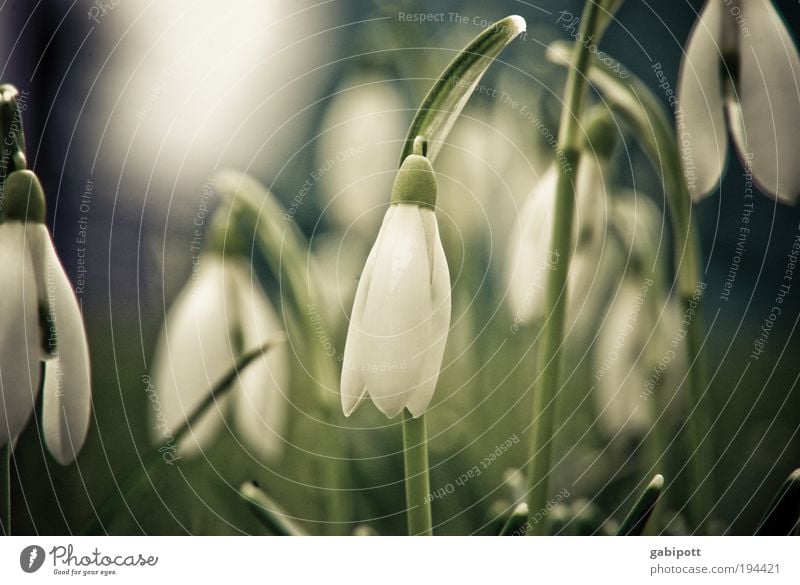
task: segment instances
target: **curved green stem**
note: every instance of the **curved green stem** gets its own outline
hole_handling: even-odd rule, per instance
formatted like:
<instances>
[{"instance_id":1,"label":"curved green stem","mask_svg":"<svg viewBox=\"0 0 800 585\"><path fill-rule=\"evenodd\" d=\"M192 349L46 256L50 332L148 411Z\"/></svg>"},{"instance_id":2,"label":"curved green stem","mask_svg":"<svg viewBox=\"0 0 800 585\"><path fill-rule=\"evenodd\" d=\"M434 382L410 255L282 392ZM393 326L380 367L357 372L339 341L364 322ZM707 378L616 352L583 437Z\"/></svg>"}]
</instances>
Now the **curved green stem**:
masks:
<instances>
[{"instance_id":1,"label":"curved green stem","mask_svg":"<svg viewBox=\"0 0 800 585\"><path fill-rule=\"evenodd\" d=\"M402 416L406 500L408 528L408 534L412 536L417 535L432 536L432 517L430 499L430 486L426 423L424 414L415 419L409 412L404 409Z\"/></svg>"},{"instance_id":2,"label":"curved green stem","mask_svg":"<svg viewBox=\"0 0 800 585\"><path fill-rule=\"evenodd\" d=\"M566 286L571 253L575 198L575 178L577 174L581 147L580 116L587 84L590 50L589 42L576 42L572 54L572 66L568 72L558 136L559 149L563 152L563 159L558 166L559 172L556 187L556 206L553 221L551 252L558 260L548 278L545 291L545 320L538 358L538 378L534 384L533 427L530 434L528 507L531 513L545 509L548 501L552 437L556 422L556 399L560 379L566 306ZM600 5L592 0L587 0L581 19L578 38L599 42L597 30L600 19ZM544 535L544 521L530 525L529 535Z\"/></svg>"}]
</instances>

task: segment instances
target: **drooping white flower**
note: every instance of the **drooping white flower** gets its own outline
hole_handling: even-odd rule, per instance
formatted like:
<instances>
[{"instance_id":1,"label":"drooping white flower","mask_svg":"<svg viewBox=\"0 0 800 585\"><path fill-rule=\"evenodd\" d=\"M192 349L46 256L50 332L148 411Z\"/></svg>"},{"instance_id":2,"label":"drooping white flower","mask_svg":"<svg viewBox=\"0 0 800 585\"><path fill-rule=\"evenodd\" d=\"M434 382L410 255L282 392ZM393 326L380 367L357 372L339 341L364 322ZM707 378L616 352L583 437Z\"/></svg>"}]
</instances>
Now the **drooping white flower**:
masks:
<instances>
[{"instance_id":1,"label":"drooping white flower","mask_svg":"<svg viewBox=\"0 0 800 585\"><path fill-rule=\"evenodd\" d=\"M211 388L230 372L245 353L257 349L281 329L280 322L264 292L253 276L249 263L241 257L225 256L214 250L201 255L199 267L171 307L157 345L153 367L153 381L159 401L153 410L155 436L159 440L168 440L210 393ZM238 432L261 457L273 457L281 451L287 404L288 355L285 347L277 345L240 372L234 387L194 425L178 446L181 455L192 455L208 445L224 420L222 414L232 407L232 420Z\"/></svg>"},{"instance_id":2,"label":"drooping white flower","mask_svg":"<svg viewBox=\"0 0 800 585\"><path fill-rule=\"evenodd\" d=\"M676 300L668 297L664 288L665 258L657 256L665 247L659 247L659 235L664 233L663 216L652 201L645 197L632 194L615 198L609 232L620 250L619 255L623 261L615 269L619 279L598 332L594 355L595 367L595 398L600 428L608 434L639 437L647 432L663 408L676 405L675 394L687 366L679 306Z\"/></svg>"},{"instance_id":3,"label":"drooping white flower","mask_svg":"<svg viewBox=\"0 0 800 585\"><path fill-rule=\"evenodd\" d=\"M40 385L40 363L44 360L43 401L43 433L48 450L59 463L66 465L74 460L84 443L90 423L91 391L88 344L78 301L44 224L44 195L38 180L32 171L22 170L10 174L5 184L3 218L0 228L0 282L4 283L0 295L0 437L0 446L13 441L25 427L34 408Z\"/></svg>"},{"instance_id":4,"label":"drooping white flower","mask_svg":"<svg viewBox=\"0 0 800 585\"><path fill-rule=\"evenodd\" d=\"M663 298L650 279L625 277L600 331L596 348L596 387L595 398L600 427L609 435L642 436L651 428L662 407L673 410L677 403L675 393L686 368L685 343L672 343L680 339L680 311L676 301Z\"/></svg>"},{"instance_id":5,"label":"drooping white flower","mask_svg":"<svg viewBox=\"0 0 800 585\"><path fill-rule=\"evenodd\" d=\"M410 118L410 112L401 92L382 76L360 73L345 78L339 86L322 121L316 152L316 166L297 195L303 200L311 190L321 189L329 200L325 208L325 215L334 219L337 224L346 229L353 229L371 236L378 225L385 206L385 194L390 190L396 169L398 147L404 139Z\"/></svg>"},{"instance_id":6,"label":"drooping white flower","mask_svg":"<svg viewBox=\"0 0 800 585\"><path fill-rule=\"evenodd\" d=\"M557 163L551 166L534 188L520 210L519 221L514 227L509 240L506 270L508 292L507 297L515 323L526 323L543 316L544 308L545 287L549 274L561 260L560 255L551 249L558 172ZM593 155L584 155L581 160L576 187L575 225L573 230L575 245L568 280L568 305L573 303L584 291L579 284L584 282L595 272L597 265L596 253L602 250L595 239L601 237L605 219L606 181L600 160Z\"/></svg>"},{"instance_id":7,"label":"drooping white flower","mask_svg":"<svg viewBox=\"0 0 800 585\"><path fill-rule=\"evenodd\" d=\"M726 128L730 128L735 147L747 170L751 171L755 181L765 192L784 202L795 202L800 194L800 165L796 165L795 154L800 148L800 134L797 121L800 117L800 57L791 35L770 0L708 0L690 36L680 71L678 87L679 106L676 115L678 135L686 181L693 199L700 200L709 194L719 182L727 156L727 137Z\"/></svg>"},{"instance_id":8,"label":"drooping white flower","mask_svg":"<svg viewBox=\"0 0 800 585\"><path fill-rule=\"evenodd\" d=\"M436 181L430 164L424 156L410 155L403 163L393 190L392 201L365 265L357 290L349 326L343 361L341 396L343 411L348 417L368 394L381 412L391 419L405 408L415 417L422 415L431 401L441 368L451 315L450 278L433 208L436 200Z\"/></svg>"}]
</instances>

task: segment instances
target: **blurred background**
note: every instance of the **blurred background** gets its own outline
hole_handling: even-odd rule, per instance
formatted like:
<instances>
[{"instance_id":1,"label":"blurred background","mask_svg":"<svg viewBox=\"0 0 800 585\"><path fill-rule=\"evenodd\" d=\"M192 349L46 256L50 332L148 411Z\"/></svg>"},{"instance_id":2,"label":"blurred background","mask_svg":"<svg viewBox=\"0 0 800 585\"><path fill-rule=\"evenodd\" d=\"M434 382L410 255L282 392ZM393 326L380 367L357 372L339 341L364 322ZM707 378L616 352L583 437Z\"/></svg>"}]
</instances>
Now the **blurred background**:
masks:
<instances>
[{"instance_id":1,"label":"blurred background","mask_svg":"<svg viewBox=\"0 0 800 585\"><path fill-rule=\"evenodd\" d=\"M516 499L513 486L527 458L536 327L515 328L505 273L508 239L525 198L552 163L565 71L545 60L547 44L569 38L563 11L580 15L580 2L435 2L184 0L170 2L5 0L0 6L0 79L22 91L29 160L47 190L49 220L61 258L76 287L88 328L93 370L93 420L87 444L73 467L60 468L42 446L37 425L31 424L17 444L13 493L15 533L78 534L97 508L137 468L153 440L146 381L164 314L190 275L195 221L219 204L207 188L215 171L228 166L248 171L269 187L299 225L321 267L330 314L324 325L336 356L341 354L355 285L386 206L406 129L426 91L456 52L491 22L515 12L528 20L528 32L502 52L468 105L436 163L441 193L438 214L453 283L453 320L442 373L429 417L432 478L434 524L437 534L491 534L498 513ZM757 194L749 233L729 300L720 299L737 249L746 177L738 160L731 154L721 190L695 207L702 237L706 289L707 353L713 425L714 531L750 534L783 480L800 462L798 370L800 297L794 283L760 359L750 359L754 341L773 304L800 221L800 210ZM316 461L328 455L302 365L305 356L294 354L284 452L272 461L258 460L226 427L211 447L175 466L160 465L103 530L117 534L223 534L264 533L236 495L242 481L255 480L311 533L349 532L362 523L385 535L405 533L400 420L388 420L367 403L352 416L323 423L340 427L347 444L346 478L353 524L335 527L325 524L325 480ZM599 362L590 347L576 343L561 416L574 415L556 437L552 493L602 519L623 517L633 494L658 470L670 485L662 514L669 531L682 531L680 510L686 490L681 408L663 422L665 435L674 439L654 470L641 430L620 428L602 419L597 400L584 400ZM652 67L657 63L674 89L683 47L702 1L662 4L626 2L601 45L650 86L668 108L668 97ZM663 193L656 174L625 131L603 181L663 208ZM795 36L800 28L800 6L791 0L775 2ZM284 306L278 279L263 268L262 281L276 308ZM660 223L655 231L662 248L669 249L669 228ZM481 463L504 444L501 455L484 468ZM465 481L457 481L477 465L481 472ZM429 15L421 23L406 15Z\"/></svg>"}]
</instances>

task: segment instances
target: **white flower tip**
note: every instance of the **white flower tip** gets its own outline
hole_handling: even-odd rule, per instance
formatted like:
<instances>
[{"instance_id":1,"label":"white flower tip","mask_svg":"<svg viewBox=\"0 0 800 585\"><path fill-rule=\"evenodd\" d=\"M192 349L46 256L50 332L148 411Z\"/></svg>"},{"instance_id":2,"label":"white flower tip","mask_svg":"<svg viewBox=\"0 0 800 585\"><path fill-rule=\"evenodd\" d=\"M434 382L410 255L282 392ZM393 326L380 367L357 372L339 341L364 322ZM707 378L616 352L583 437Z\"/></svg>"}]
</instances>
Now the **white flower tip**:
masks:
<instances>
[{"instance_id":1,"label":"white flower tip","mask_svg":"<svg viewBox=\"0 0 800 585\"><path fill-rule=\"evenodd\" d=\"M399 415L406 406L399 400L390 398L376 399L373 396L373 401L375 405L387 418L392 419Z\"/></svg>"},{"instance_id":2,"label":"white flower tip","mask_svg":"<svg viewBox=\"0 0 800 585\"><path fill-rule=\"evenodd\" d=\"M414 405L409 403L406 407L409 412L412 416L412 418L417 419L425 413L427 409L427 404L423 407L420 408L419 405Z\"/></svg>"},{"instance_id":3,"label":"white flower tip","mask_svg":"<svg viewBox=\"0 0 800 585\"><path fill-rule=\"evenodd\" d=\"M354 392L350 392L348 386L348 381L343 379L340 390L342 410L346 417L350 417L362 401L366 393L366 387L363 385L361 389Z\"/></svg>"},{"instance_id":4,"label":"white flower tip","mask_svg":"<svg viewBox=\"0 0 800 585\"><path fill-rule=\"evenodd\" d=\"M527 30L527 24L525 18L519 15L512 15L507 17L513 36L516 36Z\"/></svg>"}]
</instances>

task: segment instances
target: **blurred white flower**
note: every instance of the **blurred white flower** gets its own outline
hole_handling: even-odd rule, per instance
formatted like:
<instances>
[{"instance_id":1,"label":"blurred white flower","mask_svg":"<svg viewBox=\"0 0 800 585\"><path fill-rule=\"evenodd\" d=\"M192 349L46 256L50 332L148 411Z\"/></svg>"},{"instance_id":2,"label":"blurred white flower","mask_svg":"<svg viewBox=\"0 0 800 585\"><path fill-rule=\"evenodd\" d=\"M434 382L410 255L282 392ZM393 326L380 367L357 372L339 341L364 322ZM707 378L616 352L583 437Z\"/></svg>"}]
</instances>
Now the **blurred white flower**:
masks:
<instances>
[{"instance_id":1,"label":"blurred white flower","mask_svg":"<svg viewBox=\"0 0 800 585\"><path fill-rule=\"evenodd\" d=\"M415 417L422 415L431 401L440 371L449 328L451 309L450 278L434 212L436 185L432 168L425 157L410 155L404 162L397 176L390 206L368 258L357 289L344 352L341 392L343 412L349 416L368 393L379 410L391 419L405 408ZM422 204L414 202L417 196Z\"/></svg>"},{"instance_id":2,"label":"blurred white flower","mask_svg":"<svg viewBox=\"0 0 800 585\"><path fill-rule=\"evenodd\" d=\"M730 128L734 144L745 167L764 191L784 202L795 202L800 194L800 168L795 159L800 147L798 124L800 117L800 56L789 32L770 0L708 0L689 38L679 77L676 119L685 177L693 200L700 200L711 192L719 182L727 156L726 126Z\"/></svg>"},{"instance_id":3,"label":"blurred white flower","mask_svg":"<svg viewBox=\"0 0 800 585\"><path fill-rule=\"evenodd\" d=\"M257 349L281 329L280 322L264 292L252 274L250 264L241 257L223 256L215 250L201 254L198 269L171 307L157 345L153 366L153 380L159 400L159 410L152 413L167 422L168 435L179 428L209 394L211 388L225 376L245 353ZM203 416L179 445L180 454L191 455L208 446L223 420L222 414L231 407L235 428L260 457L272 458L282 450L287 403L288 355L286 347L276 346L239 373L234 388ZM158 423L153 426L158 439L163 439L165 432Z\"/></svg>"},{"instance_id":4,"label":"blurred white flower","mask_svg":"<svg viewBox=\"0 0 800 585\"><path fill-rule=\"evenodd\" d=\"M459 119L442 148L437 161L437 177L439 189L437 200L437 209L450 220L468 243L475 238L489 237L493 243L505 244L509 227L513 220L509 212L522 201L529 190L531 178L535 176L534 169L528 160L530 153L519 151L516 133L506 127L520 120L507 121L509 108L493 107L480 109L472 117Z\"/></svg>"},{"instance_id":5,"label":"blurred white flower","mask_svg":"<svg viewBox=\"0 0 800 585\"><path fill-rule=\"evenodd\" d=\"M648 432L662 406L674 408L677 403L675 393L687 365L680 330L680 310L677 302L664 299L651 279L625 277L599 333L596 349L596 388L595 397L600 427L609 435L641 436Z\"/></svg>"},{"instance_id":6,"label":"blurred white flower","mask_svg":"<svg viewBox=\"0 0 800 585\"><path fill-rule=\"evenodd\" d=\"M543 316L545 288L548 275L561 260L558 253L551 250L551 245L556 198L557 163L554 163L541 178L520 210L519 219L510 236L506 267L508 291L507 298L516 324L523 324ZM568 306L572 306L584 291L579 283L586 283L596 271L602 236L606 212L606 180L603 175L602 162L594 156L584 155L581 159L576 187L575 225L573 230L575 243L568 280Z\"/></svg>"},{"instance_id":7,"label":"blurred white flower","mask_svg":"<svg viewBox=\"0 0 800 585\"><path fill-rule=\"evenodd\" d=\"M641 436L649 430L661 408L676 405L675 394L686 367L686 360L679 305L674 298L667 298L664 251L669 248L658 244L665 231L663 215L650 199L634 194L619 194L614 200L608 233L618 250L619 262L613 271L620 280L601 322L594 353L596 389L595 398L599 415L599 426L609 435Z\"/></svg>"},{"instance_id":8,"label":"blurred white flower","mask_svg":"<svg viewBox=\"0 0 800 585\"><path fill-rule=\"evenodd\" d=\"M91 392L88 344L79 305L71 284L59 260L44 221L44 195L38 180L31 171L23 170L9 174L4 191L3 221L0 225L0 281L3 285L0 297L0 446L13 442L25 427L34 408L40 385L40 364L44 360L43 409L43 427L45 443L55 459L64 466L71 463L83 446L90 424Z\"/></svg>"},{"instance_id":9,"label":"blurred white flower","mask_svg":"<svg viewBox=\"0 0 800 585\"><path fill-rule=\"evenodd\" d=\"M390 191L397 168L397 157L402 148L410 118L410 111L401 93L393 83L377 76L362 73L348 77L340 84L322 121L317 149L316 166L308 180L312 184L317 182L329 200L325 210L343 229L353 228L370 234L374 232L386 205L385 194Z\"/></svg>"}]
</instances>

